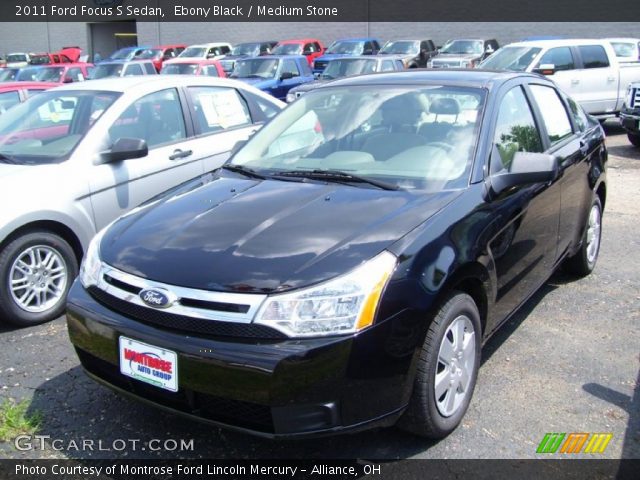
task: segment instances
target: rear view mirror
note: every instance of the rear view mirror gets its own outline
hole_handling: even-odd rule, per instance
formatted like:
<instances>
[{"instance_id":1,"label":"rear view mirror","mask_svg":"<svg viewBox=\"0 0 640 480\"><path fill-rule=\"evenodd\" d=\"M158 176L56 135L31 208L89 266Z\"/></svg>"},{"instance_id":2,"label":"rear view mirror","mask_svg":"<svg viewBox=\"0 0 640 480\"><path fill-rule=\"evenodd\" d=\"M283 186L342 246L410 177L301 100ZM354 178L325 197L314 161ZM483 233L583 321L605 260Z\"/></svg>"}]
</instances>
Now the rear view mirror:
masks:
<instances>
[{"instance_id":1,"label":"rear view mirror","mask_svg":"<svg viewBox=\"0 0 640 480\"><path fill-rule=\"evenodd\" d=\"M111 163L130 159L141 158L148 155L148 147L147 143L144 139L134 138L119 138L110 150L102 153L101 156L102 163Z\"/></svg>"},{"instance_id":2,"label":"rear view mirror","mask_svg":"<svg viewBox=\"0 0 640 480\"><path fill-rule=\"evenodd\" d=\"M511 163L507 171L491 176L491 182L493 193L499 193L514 186L538 183L543 183L552 181L558 176L558 162L555 156L542 153L516 152ZM494 161L493 155L500 155L495 147L492 156L492 161Z\"/></svg>"},{"instance_id":3,"label":"rear view mirror","mask_svg":"<svg viewBox=\"0 0 640 480\"><path fill-rule=\"evenodd\" d=\"M282 74L280 76L280 80L285 80L293 78L295 76L291 73L293 72L282 72Z\"/></svg>"},{"instance_id":4,"label":"rear view mirror","mask_svg":"<svg viewBox=\"0 0 640 480\"><path fill-rule=\"evenodd\" d=\"M537 68L533 69L534 73L536 73L544 75L554 75L555 71L555 65L553 64L542 64Z\"/></svg>"}]
</instances>

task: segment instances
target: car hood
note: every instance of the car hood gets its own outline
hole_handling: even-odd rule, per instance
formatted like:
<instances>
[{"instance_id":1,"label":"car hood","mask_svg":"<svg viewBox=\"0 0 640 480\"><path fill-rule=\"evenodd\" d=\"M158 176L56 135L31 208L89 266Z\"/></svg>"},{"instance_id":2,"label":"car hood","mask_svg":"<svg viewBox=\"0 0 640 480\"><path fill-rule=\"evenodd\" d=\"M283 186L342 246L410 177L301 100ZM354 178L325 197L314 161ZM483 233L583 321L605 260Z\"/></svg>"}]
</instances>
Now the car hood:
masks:
<instances>
[{"instance_id":1,"label":"car hood","mask_svg":"<svg viewBox=\"0 0 640 480\"><path fill-rule=\"evenodd\" d=\"M333 80L316 80L314 81L305 83L291 89L290 92L307 92L311 90L313 90Z\"/></svg>"},{"instance_id":2,"label":"car hood","mask_svg":"<svg viewBox=\"0 0 640 480\"><path fill-rule=\"evenodd\" d=\"M100 245L101 259L117 269L154 281L191 288L229 292L266 293L284 291L318 283L345 273L373 257L423 222L457 196L458 192L417 195L413 193L316 182L305 183L205 175L166 194L148 205L121 218L105 234Z\"/></svg>"},{"instance_id":3,"label":"car hood","mask_svg":"<svg viewBox=\"0 0 640 480\"><path fill-rule=\"evenodd\" d=\"M240 80L259 89L267 88L273 85L275 81L274 79L247 78L237 78Z\"/></svg>"}]
</instances>

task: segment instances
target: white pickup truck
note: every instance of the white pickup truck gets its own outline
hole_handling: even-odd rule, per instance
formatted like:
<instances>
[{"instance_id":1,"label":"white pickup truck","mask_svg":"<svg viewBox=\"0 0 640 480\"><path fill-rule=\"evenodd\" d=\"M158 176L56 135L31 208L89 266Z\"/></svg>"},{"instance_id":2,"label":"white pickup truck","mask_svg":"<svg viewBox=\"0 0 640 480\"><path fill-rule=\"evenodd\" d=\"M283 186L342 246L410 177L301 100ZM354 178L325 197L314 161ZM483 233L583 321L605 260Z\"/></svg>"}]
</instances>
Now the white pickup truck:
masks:
<instances>
[{"instance_id":1,"label":"white pickup truck","mask_svg":"<svg viewBox=\"0 0 640 480\"><path fill-rule=\"evenodd\" d=\"M628 85L635 81L640 81L640 63L620 63L610 43L604 40L574 39L529 41L510 44L500 49L480 64L479 68L495 70L526 71L548 75L564 91L582 105L587 112L601 119L618 115L623 105Z\"/></svg>"}]
</instances>

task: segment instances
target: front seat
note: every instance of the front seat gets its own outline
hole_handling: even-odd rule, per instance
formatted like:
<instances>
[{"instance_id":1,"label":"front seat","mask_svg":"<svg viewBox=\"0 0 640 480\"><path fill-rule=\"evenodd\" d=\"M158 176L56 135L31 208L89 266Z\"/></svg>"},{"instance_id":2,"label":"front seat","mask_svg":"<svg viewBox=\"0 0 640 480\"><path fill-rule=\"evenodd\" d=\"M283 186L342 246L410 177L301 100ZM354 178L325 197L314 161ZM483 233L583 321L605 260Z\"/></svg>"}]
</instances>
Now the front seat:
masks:
<instances>
[{"instance_id":1,"label":"front seat","mask_svg":"<svg viewBox=\"0 0 640 480\"><path fill-rule=\"evenodd\" d=\"M366 140L362 147L362 151L369 153L378 161L384 161L407 149L425 144L425 139L416 133L418 124L421 118L423 111L420 104L415 96L411 94L405 94L387 99L379 108L382 115L382 126L385 132L375 134Z\"/></svg>"},{"instance_id":2,"label":"front seat","mask_svg":"<svg viewBox=\"0 0 640 480\"><path fill-rule=\"evenodd\" d=\"M446 142L447 138L453 127L452 123L439 121L439 115L455 116L456 122L461 109L458 102L455 98L440 97L433 100L430 105L428 112L436 116L433 122L424 123L419 129L418 133L425 139L427 143L440 142Z\"/></svg>"}]
</instances>

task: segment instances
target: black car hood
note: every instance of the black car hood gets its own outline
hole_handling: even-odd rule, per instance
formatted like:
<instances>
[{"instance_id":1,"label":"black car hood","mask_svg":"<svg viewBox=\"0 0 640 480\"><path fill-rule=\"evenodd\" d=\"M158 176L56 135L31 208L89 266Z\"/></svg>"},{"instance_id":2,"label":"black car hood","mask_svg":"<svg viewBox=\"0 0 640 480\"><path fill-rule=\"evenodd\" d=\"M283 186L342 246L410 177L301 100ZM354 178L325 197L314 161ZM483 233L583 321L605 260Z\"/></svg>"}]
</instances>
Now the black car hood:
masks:
<instances>
[{"instance_id":1,"label":"black car hood","mask_svg":"<svg viewBox=\"0 0 640 480\"><path fill-rule=\"evenodd\" d=\"M100 245L101 258L106 263L123 271L159 282L193 288L219 291L263 293L288 290L317 283L347 272L380 252L430 217L456 196L457 192L419 195L401 191L388 191L365 187L313 182L304 183L269 180L263 181L229 176L202 177L174 190L148 206L123 217L108 229Z\"/></svg>"}]
</instances>

